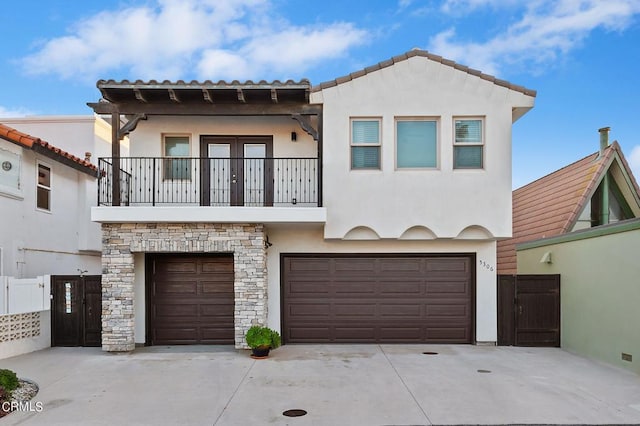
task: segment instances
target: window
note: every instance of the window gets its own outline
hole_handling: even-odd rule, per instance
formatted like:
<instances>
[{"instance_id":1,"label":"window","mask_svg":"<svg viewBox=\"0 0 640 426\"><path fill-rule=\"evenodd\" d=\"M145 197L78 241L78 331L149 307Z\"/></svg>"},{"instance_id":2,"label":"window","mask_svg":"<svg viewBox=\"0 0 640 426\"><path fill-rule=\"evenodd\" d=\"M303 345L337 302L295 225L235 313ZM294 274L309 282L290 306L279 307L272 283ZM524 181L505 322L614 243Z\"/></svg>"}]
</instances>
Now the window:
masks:
<instances>
[{"instance_id":1,"label":"window","mask_svg":"<svg viewBox=\"0 0 640 426\"><path fill-rule=\"evenodd\" d=\"M380 129L381 119L352 119L351 124L351 169L380 169Z\"/></svg>"},{"instance_id":2,"label":"window","mask_svg":"<svg viewBox=\"0 0 640 426\"><path fill-rule=\"evenodd\" d=\"M42 164L38 164L37 196L37 208L42 210L51 211L50 201L51 203L50 195L51 197L51 168L47 166Z\"/></svg>"},{"instance_id":3,"label":"window","mask_svg":"<svg viewBox=\"0 0 640 426\"><path fill-rule=\"evenodd\" d=\"M396 121L396 168L433 168L437 167L437 122L434 120L407 120L404 119Z\"/></svg>"},{"instance_id":4,"label":"window","mask_svg":"<svg viewBox=\"0 0 640 426\"><path fill-rule=\"evenodd\" d=\"M164 160L164 180L191 180L191 161L187 158L182 159L176 158L168 158ZM188 157L190 154L190 142L188 136L164 136L164 157Z\"/></svg>"},{"instance_id":5,"label":"window","mask_svg":"<svg viewBox=\"0 0 640 426\"><path fill-rule=\"evenodd\" d=\"M21 155L2 149L0 149L0 193L18 196L21 194L21 184L20 180L21 168Z\"/></svg>"},{"instance_id":6,"label":"window","mask_svg":"<svg viewBox=\"0 0 640 426\"><path fill-rule=\"evenodd\" d=\"M455 126L454 157L454 168L464 168L468 169L483 168L483 147L484 143L483 134L483 119L455 119Z\"/></svg>"}]
</instances>

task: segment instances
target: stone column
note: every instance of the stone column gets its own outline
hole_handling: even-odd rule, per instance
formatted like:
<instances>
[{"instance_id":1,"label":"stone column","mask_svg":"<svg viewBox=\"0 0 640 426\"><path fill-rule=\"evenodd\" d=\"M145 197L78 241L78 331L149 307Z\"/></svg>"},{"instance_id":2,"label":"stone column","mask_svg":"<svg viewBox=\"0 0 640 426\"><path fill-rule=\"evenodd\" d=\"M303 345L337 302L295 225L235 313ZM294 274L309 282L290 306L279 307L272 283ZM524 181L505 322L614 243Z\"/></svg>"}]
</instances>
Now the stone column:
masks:
<instances>
[{"instance_id":1,"label":"stone column","mask_svg":"<svg viewBox=\"0 0 640 426\"><path fill-rule=\"evenodd\" d=\"M235 282L234 286L235 294L235 310L234 314L235 332L235 348L248 348L245 338L246 331L253 325L266 325L267 319L267 283L266 250L264 244L264 227L261 223L257 225L246 225L234 226L230 233L235 237L234 264Z\"/></svg>"},{"instance_id":2,"label":"stone column","mask_svg":"<svg viewBox=\"0 0 640 426\"><path fill-rule=\"evenodd\" d=\"M134 260L130 248L130 242L121 235L120 228L128 224L102 224L103 235L102 273L102 350L114 352L125 351L131 351L135 349L134 332Z\"/></svg>"}]
</instances>

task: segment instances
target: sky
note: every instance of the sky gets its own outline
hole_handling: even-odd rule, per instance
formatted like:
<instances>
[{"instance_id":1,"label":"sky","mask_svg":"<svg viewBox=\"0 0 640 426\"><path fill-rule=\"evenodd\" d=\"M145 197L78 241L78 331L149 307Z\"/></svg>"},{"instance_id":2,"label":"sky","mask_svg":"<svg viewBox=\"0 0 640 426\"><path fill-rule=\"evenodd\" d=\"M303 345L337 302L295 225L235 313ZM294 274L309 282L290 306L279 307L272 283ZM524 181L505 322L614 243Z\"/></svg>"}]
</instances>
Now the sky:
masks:
<instances>
[{"instance_id":1,"label":"sky","mask_svg":"<svg viewBox=\"0 0 640 426\"><path fill-rule=\"evenodd\" d=\"M513 188L519 187L599 150L599 127L611 127L610 138L619 142L637 180L640 175L640 141L635 128L640 119L640 0L376 0L360 1L244 0L24 0L3 3L0 31L0 118L34 115L85 115L94 113L85 103L99 101L100 93L95 86L98 79L161 80L299 80L306 77L315 85L350 73L418 47L507 81L538 91L534 108L513 125Z\"/></svg>"}]
</instances>

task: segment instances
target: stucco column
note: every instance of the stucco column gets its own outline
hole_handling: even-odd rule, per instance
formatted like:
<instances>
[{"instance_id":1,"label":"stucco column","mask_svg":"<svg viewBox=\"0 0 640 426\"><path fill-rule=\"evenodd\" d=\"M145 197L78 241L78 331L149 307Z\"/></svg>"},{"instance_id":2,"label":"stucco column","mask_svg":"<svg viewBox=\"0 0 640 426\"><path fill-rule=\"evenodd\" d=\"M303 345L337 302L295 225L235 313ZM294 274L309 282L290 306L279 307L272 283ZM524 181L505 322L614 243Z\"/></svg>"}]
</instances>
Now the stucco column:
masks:
<instances>
[{"instance_id":1,"label":"stucco column","mask_svg":"<svg viewBox=\"0 0 640 426\"><path fill-rule=\"evenodd\" d=\"M130 241L126 241L118 231L123 226L128 224L103 224L102 283L102 350L111 352L130 351L135 349L134 332L134 259L130 249Z\"/></svg>"}]
</instances>

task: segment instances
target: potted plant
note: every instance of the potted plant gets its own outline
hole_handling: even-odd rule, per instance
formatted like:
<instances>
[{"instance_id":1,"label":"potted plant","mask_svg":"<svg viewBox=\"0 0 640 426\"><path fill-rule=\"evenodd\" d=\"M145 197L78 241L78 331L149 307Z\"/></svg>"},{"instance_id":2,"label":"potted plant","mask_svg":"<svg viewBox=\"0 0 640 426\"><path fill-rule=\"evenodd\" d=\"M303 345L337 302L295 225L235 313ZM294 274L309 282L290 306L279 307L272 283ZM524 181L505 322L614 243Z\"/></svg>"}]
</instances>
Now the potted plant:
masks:
<instances>
[{"instance_id":1,"label":"potted plant","mask_svg":"<svg viewBox=\"0 0 640 426\"><path fill-rule=\"evenodd\" d=\"M251 327L246 333L245 337L247 344L252 350L252 357L257 358L263 358L267 357L271 349L275 349L281 345L281 338L278 332L267 327L255 325Z\"/></svg>"}]
</instances>

